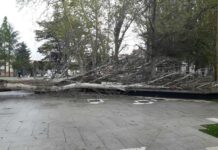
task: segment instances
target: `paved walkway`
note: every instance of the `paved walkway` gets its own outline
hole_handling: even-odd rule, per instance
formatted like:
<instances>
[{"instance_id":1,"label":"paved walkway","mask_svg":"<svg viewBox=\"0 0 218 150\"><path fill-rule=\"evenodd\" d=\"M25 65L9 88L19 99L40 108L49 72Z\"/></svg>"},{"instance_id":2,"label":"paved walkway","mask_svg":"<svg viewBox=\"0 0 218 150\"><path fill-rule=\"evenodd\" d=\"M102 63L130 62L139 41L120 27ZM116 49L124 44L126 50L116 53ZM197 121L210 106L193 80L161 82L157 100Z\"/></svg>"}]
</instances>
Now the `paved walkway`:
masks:
<instances>
[{"instance_id":1,"label":"paved walkway","mask_svg":"<svg viewBox=\"0 0 218 150\"><path fill-rule=\"evenodd\" d=\"M205 150L209 147L214 147L218 146L218 139L198 131L200 125L214 122L205 118L218 118L218 103L211 102L187 101L170 101L160 100L148 105L133 105L134 100L140 100L145 98L137 97L111 96L98 96L105 101L96 105L89 104L87 101L88 98L96 98L92 95L78 95L70 98L39 96L30 96L21 98L0 98L0 150L117 150L135 148L139 148L149 150Z\"/></svg>"}]
</instances>

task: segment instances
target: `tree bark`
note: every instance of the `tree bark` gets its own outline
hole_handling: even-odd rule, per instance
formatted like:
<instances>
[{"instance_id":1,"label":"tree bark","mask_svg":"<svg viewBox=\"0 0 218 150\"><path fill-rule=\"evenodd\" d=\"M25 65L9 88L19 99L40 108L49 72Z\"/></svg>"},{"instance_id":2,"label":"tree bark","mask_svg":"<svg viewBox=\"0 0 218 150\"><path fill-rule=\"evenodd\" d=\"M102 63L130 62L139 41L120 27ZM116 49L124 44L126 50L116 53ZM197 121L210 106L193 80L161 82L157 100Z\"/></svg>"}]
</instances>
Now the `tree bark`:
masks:
<instances>
[{"instance_id":1,"label":"tree bark","mask_svg":"<svg viewBox=\"0 0 218 150\"><path fill-rule=\"evenodd\" d=\"M154 0L152 2L152 8L151 12L152 10L151 14L152 12L151 21L151 30L150 28L151 32L151 70L150 79L152 79L155 75L156 71L155 64L155 58L157 51L156 35L156 10L157 4L156 2L158 1Z\"/></svg>"},{"instance_id":2,"label":"tree bark","mask_svg":"<svg viewBox=\"0 0 218 150\"><path fill-rule=\"evenodd\" d=\"M218 5L217 7L217 29L216 36L217 34L216 39L216 59L215 72L215 81L218 81Z\"/></svg>"},{"instance_id":3,"label":"tree bark","mask_svg":"<svg viewBox=\"0 0 218 150\"><path fill-rule=\"evenodd\" d=\"M19 90L23 90L39 92L57 92L66 90L79 89L97 89L110 90L114 90L125 91L125 86L121 85L109 85L89 83L75 83L62 86L38 86L30 85L19 83L3 83L3 86L0 86L6 88L4 89Z\"/></svg>"},{"instance_id":4,"label":"tree bark","mask_svg":"<svg viewBox=\"0 0 218 150\"><path fill-rule=\"evenodd\" d=\"M119 85L121 84L104 84L86 83L76 83L60 86L54 86L44 85L46 86L31 85L19 83L14 83L0 82L0 88L2 89L19 90L23 90L35 92L59 92L67 90L82 89L102 90L112 90L124 92L134 89L134 90L141 89L169 89L168 87L158 86L147 85L141 84Z\"/></svg>"},{"instance_id":5,"label":"tree bark","mask_svg":"<svg viewBox=\"0 0 218 150\"><path fill-rule=\"evenodd\" d=\"M11 77L11 71L10 73L11 68L11 64L10 59L11 59L10 54L11 56L11 50L9 48L9 53L8 64L9 73L8 71L9 74L9 77Z\"/></svg>"}]
</instances>

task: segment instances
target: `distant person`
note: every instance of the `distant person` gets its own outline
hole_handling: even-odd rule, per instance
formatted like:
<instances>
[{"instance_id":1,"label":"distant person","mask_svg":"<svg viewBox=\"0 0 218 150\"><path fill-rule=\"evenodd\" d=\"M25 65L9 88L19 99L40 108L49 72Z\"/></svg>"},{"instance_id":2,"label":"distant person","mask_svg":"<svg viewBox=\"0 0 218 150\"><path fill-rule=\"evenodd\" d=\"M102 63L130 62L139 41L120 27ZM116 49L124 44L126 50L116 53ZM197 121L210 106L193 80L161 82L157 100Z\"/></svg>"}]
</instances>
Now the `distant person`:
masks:
<instances>
[{"instance_id":1,"label":"distant person","mask_svg":"<svg viewBox=\"0 0 218 150\"><path fill-rule=\"evenodd\" d=\"M22 74L21 70L19 70L18 73L18 78L21 78Z\"/></svg>"}]
</instances>

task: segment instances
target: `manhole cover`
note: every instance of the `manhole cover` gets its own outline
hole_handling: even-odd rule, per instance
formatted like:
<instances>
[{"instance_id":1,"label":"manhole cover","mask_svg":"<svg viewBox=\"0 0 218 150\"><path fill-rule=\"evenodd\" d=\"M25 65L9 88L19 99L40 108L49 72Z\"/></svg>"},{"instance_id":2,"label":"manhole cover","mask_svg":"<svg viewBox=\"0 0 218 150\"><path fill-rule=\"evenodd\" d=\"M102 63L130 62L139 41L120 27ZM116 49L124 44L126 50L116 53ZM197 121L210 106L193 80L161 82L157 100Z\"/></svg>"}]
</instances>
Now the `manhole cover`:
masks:
<instances>
[{"instance_id":1,"label":"manhole cover","mask_svg":"<svg viewBox=\"0 0 218 150\"><path fill-rule=\"evenodd\" d=\"M98 104L103 103L105 102L101 99L88 99L87 101L91 104Z\"/></svg>"},{"instance_id":2,"label":"manhole cover","mask_svg":"<svg viewBox=\"0 0 218 150\"><path fill-rule=\"evenodd\" d=\"M153 104L154 102L155 101L147 100L135 100L133 104L138 105L149 104Z\"/></svg>"}]
</instances>

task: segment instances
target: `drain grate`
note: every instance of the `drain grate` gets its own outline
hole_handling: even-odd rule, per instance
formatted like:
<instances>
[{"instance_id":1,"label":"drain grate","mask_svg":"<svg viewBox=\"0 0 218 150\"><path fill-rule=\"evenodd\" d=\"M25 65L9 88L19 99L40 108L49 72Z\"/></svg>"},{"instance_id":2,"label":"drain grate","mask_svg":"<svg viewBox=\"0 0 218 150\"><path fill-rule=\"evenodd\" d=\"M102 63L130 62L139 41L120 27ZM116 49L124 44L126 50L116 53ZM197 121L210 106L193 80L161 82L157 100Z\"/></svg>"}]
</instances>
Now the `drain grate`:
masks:
<instances>
[{"instance_id":1,"label":"drain grate","mask_svg":"<svg viewBox=\"0 0 218 150\"><path fill-rule=\"evenodd\" d=\"M98 104L103 103L105 102L101 99L87 99L87 101L91 104Z\"/></svg>"},{"instance_id":2,"label":"drain grate","mask_svg":"<svg viewBox=\"0 0 218 150\"><path fill-rule=\"evenodd\" d=\"M141 105L148 104L146 105L152 104L155 102L151 100L135 100L133 104L137 105Z\"/></svg>"}]
</instances>

